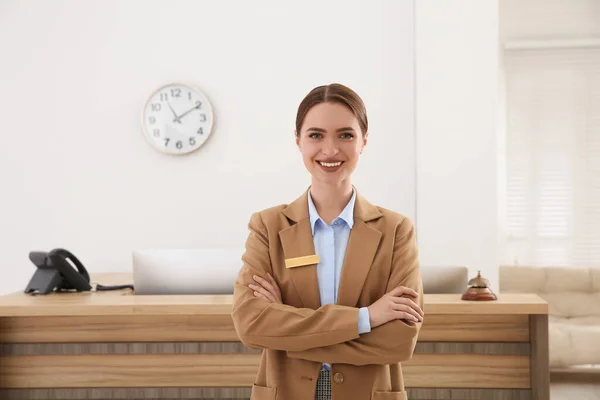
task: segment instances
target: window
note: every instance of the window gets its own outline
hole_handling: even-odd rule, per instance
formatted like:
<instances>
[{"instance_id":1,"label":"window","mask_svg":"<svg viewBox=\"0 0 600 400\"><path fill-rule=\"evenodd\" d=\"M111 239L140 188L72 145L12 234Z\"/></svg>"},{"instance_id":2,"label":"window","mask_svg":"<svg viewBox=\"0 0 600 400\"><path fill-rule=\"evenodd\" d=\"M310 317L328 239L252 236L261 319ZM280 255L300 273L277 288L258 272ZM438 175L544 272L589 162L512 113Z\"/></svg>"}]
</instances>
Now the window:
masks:
<instances>
[{"instance_id":1,"label":"window","mask_svg":"<svg viewBox=\"0 0 600 400\"><path fill-rule=\"evenodd\" d=\"M506 207L505 244L503 264L569 266L600 266L600 46L580 47L564 47L523 49L506 50L504 54L506 90Z\"/></svg>"}]
</instances>

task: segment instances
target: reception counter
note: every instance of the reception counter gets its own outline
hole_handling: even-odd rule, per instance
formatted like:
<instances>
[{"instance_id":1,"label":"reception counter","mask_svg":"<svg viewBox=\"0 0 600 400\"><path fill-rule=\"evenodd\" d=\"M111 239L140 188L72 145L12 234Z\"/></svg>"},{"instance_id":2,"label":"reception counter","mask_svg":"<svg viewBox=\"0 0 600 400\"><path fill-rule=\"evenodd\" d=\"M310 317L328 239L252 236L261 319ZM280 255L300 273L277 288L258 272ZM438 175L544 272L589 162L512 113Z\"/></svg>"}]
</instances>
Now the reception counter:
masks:
<instances>
[{"instance_id":1,"label":"reception counter","mask_svg":"<svg viewBox=\"0 0 600 400\"><path fill-rule=\"evenodd\" d=\"M136 296L130 289L110 292L90 292L31 296L20 293L0 297L0 399L249 399L260 356L260 351L246 349L237 337L230 314L232 295ZM503 294L494 302L465 302L457 295L426 294L424 299L426 316L413 358L402 365L409 399L549 399L548 342L548 305L535 294ZM92 278L105 284L132 282L131 274L97 274Z\"/></svg>"}]
</instances>

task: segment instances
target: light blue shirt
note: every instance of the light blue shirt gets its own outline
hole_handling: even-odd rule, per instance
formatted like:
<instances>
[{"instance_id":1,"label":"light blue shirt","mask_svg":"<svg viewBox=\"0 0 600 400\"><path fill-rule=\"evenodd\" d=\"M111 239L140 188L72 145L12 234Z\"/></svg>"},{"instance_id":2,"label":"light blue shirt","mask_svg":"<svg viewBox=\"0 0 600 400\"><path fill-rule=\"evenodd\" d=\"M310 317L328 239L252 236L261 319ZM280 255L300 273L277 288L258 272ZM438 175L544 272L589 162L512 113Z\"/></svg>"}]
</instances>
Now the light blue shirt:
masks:
<instances>
[{"instance_id":1,"label":"light blue shirt","mask_svg":"<svg viewBox=\"0 0 600 400\"><path fill-rule=\"evenodd\" d=\"M317 266L317 272L321 306L328 304L336 304L338 294L342 268L350 233L354 222L354 208L356 197L355 189L349 202L339 216L329 225L322 220L317 211L309 190L308 197L308 207L315 251L321 261ZM359 308L358 329L359 334L371 332L368 307ZM330 370L330 364L324 363L322 368Z\"/></svg>"}]
</instances>

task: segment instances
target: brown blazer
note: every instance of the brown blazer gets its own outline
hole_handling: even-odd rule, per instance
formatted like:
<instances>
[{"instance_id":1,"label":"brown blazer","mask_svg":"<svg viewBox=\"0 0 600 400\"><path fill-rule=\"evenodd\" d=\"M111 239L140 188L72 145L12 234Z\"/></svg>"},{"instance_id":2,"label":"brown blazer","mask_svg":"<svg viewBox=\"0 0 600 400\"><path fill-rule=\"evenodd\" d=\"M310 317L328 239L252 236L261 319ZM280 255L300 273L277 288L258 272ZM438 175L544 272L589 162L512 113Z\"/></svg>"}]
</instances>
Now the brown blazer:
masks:
<instances>
[{"instance_id":1,"label":"brown blazer","mask_svg":"<svg viewBox=\"0 0 600 400\"><path fill-rule=\"evenodd\" d=\"M317 381L323 361L331 364L332 400L398 400L407 399L400 362L411 359L421 324L394 319L362 335L358 333L358 307L369 306L396 286L407 286L420 293L418 304L423 308L422 283L413 224L408 218L392 211L372 205L357 193L354 212L354 224L351 231L343 265L337 304L321 305L315 264L286 269L285 259L315 254L309 218L307 192L291 204L278 206L253 214L249 223L250 232L247 240L242 269L235 284L232 317L238 336L245 346L252 349L263 349L258 373L252 389L251 400L313 400ZM254 296L248 284L253 282L253 274L266 278L267 271L271 273L281 289L283 304L275 304Z\"/></svg>"}]
</instances>

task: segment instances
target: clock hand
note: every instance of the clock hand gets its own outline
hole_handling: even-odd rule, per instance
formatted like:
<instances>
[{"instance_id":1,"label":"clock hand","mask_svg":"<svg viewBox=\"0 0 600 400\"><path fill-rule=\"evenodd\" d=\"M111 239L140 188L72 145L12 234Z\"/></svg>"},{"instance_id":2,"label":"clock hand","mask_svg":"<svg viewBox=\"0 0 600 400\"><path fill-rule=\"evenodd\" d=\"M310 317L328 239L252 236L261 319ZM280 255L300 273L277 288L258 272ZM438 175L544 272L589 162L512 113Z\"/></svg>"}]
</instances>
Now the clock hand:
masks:
<instances>
[{"instance_id":1,"label":"clock hand","mask_svg":"<svg viewBox=\"0 0 600 400\"><path fill-rule=\"evenodd\" d=\"M197 105L190 109L185 112L176 118L179 120L184 116L188 114L194 110L197 109L199 109L201 105Z\"/></svg>"},{"instance_id":2,"label":"clock hand","mask_svg":"<svg viewBox=\"0 0 600 400\"><path fill-rule=\"evenodd\" d=\"M168 101L167 102L167 103L174 116L174 118L175 118L173 122L177 122L181 123L181 120L180 122L179 118L172 107Z\"/></svg>"}]
</instances>

